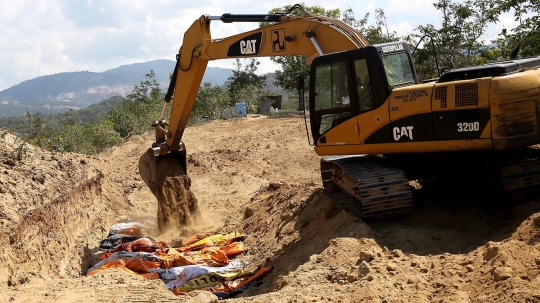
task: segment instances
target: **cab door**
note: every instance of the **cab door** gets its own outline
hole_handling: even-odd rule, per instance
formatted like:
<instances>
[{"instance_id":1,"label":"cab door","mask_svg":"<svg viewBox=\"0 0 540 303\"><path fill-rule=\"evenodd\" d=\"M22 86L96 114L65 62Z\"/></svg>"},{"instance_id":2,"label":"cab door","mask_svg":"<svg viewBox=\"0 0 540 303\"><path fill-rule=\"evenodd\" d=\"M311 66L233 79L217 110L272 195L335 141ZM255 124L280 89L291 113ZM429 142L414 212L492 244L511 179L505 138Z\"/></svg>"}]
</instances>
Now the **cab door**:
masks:
<instances>
[{"instance_id":1,"label":"cab door","mask_svg":"<svg viewBox=\"0 0 540 303\"><path fill-rule=\"evenodd\" d=\"M313 63L310 82L310 109L312 133L317 146L355 145L360 144L359 131L357 119L358 110L357 97L355 82L352 78L353 69L351 65L350 59L347 53L325 56L324 60L319 60Z\"/></svg>"},{"instance_id":2,"label":"cab door","mask_svg":"<svg viewBox=\"0 0 540 303\"><path fill-rule=\"evenodd\" d=\"M390 132L386 129L390 123L387 100L387 86L381 77L381 65L376 63L381 61L378 58L378 54L368 47L364 50L356 52L351 57L355 85L356 85L354 101L358 109L357 122L359 130L360 144L368 144L390 142Z\"/></svg>"}]
</instances>

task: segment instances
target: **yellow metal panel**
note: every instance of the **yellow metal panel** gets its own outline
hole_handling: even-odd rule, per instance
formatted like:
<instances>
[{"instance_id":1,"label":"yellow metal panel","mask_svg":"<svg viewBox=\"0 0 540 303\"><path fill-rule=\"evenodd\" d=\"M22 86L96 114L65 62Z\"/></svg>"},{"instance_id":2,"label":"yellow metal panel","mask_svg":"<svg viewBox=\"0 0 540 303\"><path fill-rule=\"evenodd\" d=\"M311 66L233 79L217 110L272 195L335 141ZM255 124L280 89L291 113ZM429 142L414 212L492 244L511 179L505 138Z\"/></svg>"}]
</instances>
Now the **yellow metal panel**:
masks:
<instances>
[{"instance_id":1,"label":"yellow metal panel","mask_svg":"<svg viewBox=\"0 0 540 303\"><path fill-rule=\"evenodd\" d=\"M358 126L359 124L361 142L364 143L365 139L371 135L374 132L385 125L390 123L389 112L389 102L388 100L375 110L369 111L358 116Z\"/></svg>"},{"instance_id":2,"label":"yellow metal panel","mask_svg":"<svg viewBox=\"0 0 540 303\"><path fill-rule=\"evenodd\" d=\"M489 101L490 87L492 78L490 77L486 77L477 80L478 84L478 107L488 107L489 105Z\"/></svg>"},{"instance_id":3,"label":"yellow metal panel","mask_svg":"<svg viewBox=\"0 0 540 303\"><path fill-rule=\"evenodd\" d=\"M491 107L493 139L516 137L536 132L538 128L538 118L537 113L540 100L540 73L539 69L534 69L503 76L493 78L490 90L489 100Z\"/></svg>"},{"instance_id":4,"label":"yellow metal panel","mask_svg":"<svg viewBox=\"0 0 540 303\"><path fill-rule=\"evenodd\" d=\"M432 105L432 109L433 111L440 110L445 110L448 106L448 83L435 83L433 89Z\"/></svg>"},{"instance_id":5,"label":"yellow metal panel","mask_svg":"<svg viewBox=\"0 0 540 303\"><path fill-rule=\"evenodd\" d=\"M320 139L317 144L321 146L326 146L352 144L359 144L360 142L358 131L357 119L354 117L338 125L324 134L324 136L326 139L326 143L320 143Z\"/></svg>"},{"instance_id":6,"label":"yellow metal panel","mask_svg":"<svg viewBox=\"0 0 540 303\"><path fill-rule=\"evenodd\" d=\"M311 41L305 34L308 31L313 30L316 36L316 40L319 46L325 54L347 50L357 49L362 46L356 43L340 30L334 27L326 25L319 20L300 18L292 18L291 20L274 24L261 29L257 29L243 33L224 38L204 41L197 48L200 52L200 57L205 60L214 60L228 58L232 58L227 55L230 46L235 42L239 41L253 34L262 32L262 37L261 46L257 53L249 56L252 57L301 55L312 56L318 52ZM275 39L285 39L285 35L294 39L289 42ZM277 42L283 46L278 49L274 48Z\"/></svg>"},{"instance_id":7,"label":"yellow metal panel","mask_svg":"<svg viewBox=\"0 0 540 303\"><path fill-rule=\"evenodd\" d=\"M523 101L504 104L492 107L493 138L495 139L504 138L523 135L533 133L537 131L537 114L536 110L537 106L536 101L532 100L526 100L528 101Z\"/></svg>"},{"instance_id":8,"label":"yellow metal panel","mask_svg":"<svg viewBox=\"0 0 540 303\"><path fill-rule=\"evenodd\" d=\"M492 137L492 124L490 119L490 122L488 122L481 135L480 136L481 139L491 139Z\"/></svg>"},{"instance_id":9,"label":"yellow metal panel","mask_svg":"<svg viewBox=\"0 0 540 303\"><path fill-rule=\"evenodd\" d=\"M501 77L496 77L492 79L490 98L490 103L492 106L505 104L525 100L538 100L540 97L540 71L537 69L512 74Z\"/></svg>"},{"instance_id":10,"label":"yellow metal panel","mask_svg":"<svg viewBox=\"0 0 540 303\"><path fill-rule=\"evenodd\" d=\"M326 146L322 147L318 146L314 148L316 153L320 156L337 155L368 154L380 154L403 153L413 153L434 152L449 151L472 150L488 150L493 149L492 140L488 139L476 139L474 140L450 140L440 141L418 142L396 143L373 144L338 146Z\"/></svg>"},{"instance_id":11,"label":"yellow metal panel","mask_svg":"<svg viewBox=\"0 0 540 303\"><path fill-rule=\"evenodd\" d=\"M431 112L431 101L433 90L433 83L428 83L426 84L421 84L410 87L398 88L393 90L389 98L390 106L390 120L395 121L401 118L416 114Z\"/></svg>"}]
</instances>

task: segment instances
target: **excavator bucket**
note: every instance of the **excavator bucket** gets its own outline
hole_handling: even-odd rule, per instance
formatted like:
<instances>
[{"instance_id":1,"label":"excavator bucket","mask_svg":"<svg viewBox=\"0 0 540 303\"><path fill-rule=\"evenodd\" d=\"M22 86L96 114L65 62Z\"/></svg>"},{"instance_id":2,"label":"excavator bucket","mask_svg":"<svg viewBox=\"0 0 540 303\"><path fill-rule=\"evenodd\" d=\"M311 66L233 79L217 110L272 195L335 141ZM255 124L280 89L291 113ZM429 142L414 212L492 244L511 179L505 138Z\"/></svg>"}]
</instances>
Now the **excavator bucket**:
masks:
<instances>
[{"instance_id":1,"label":"excavator bucket","mask_svg":"<svg viewBox=\"0 0 540 303\"><path fill-rule=\"evenodd\" d=\"M160 178L169 177L174 177L183 175L187 175L187 171L186 154L185 150L155 157L154 149L150 148L139 158L139 173L146 184L153 192L158 184L158 175ZM192 185L188 177L187 187L188 186Z\"/></svg>"},{"instance_id":2,"label":"excavator bucket","mask_svg":"<svg viewBox=\"0 0 540 303\"><path fill-rule=\"evenodd\" d=\"M156 169L157 169L155 156L154 155L154 150L150 147L139 159L139 173L141 177L148 187L152 189L155 186L157 178Z\"/></svg>"}]
</instances>

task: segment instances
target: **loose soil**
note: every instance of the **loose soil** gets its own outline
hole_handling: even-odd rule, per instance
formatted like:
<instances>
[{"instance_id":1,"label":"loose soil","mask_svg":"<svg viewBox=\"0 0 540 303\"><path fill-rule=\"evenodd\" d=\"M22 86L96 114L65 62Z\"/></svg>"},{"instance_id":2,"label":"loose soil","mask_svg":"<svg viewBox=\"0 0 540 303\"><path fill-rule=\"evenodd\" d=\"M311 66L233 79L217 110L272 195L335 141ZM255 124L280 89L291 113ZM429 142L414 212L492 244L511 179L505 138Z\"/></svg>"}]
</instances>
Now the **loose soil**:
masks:
<instances>
[{"instance_id":1,"label":"loose soil","mask_svg":"<svg viewBox=\"0 0 540 303\"><path fill-rule=\"evenodd\" d=\"M539 197L516 203L500 201L481 189L452 180L442 179L434 180L413 191L415 201L413 213L405 218L383 222L365 223L334 204L321 189L319 159L308 144L303 119L295 116L251 117L212 122L188 128L183 139L188 151L188 173L192 181L190 203L179 205L172 203L188 181L163 179L162 196L163 209L137 173L138 159L153 141L152 135L137 136L99 155L57 154L30 147L22 161L14 160L12 153L18 142L11 136L0 139L0 292L0 302L215 302L211 293L196 291L185 297L176 297L159 281L147 281L114 269L86 277L86 270L95 263L100 253L98 246L113 223L137 220L149 225L158 225L158 212L163 212L161 225L171 224L155 237L167 241L203 232L221 233L239 230L248 235L244 243L248 250L244 256L252 268L262 266L275 268L259 285L228 301L233 302L540 302L540 208ZM181 209L182 216L175 217L176 209ZM191 224L178 230L183 221Z\"/></svg>"},{"instance_id":2,"label":"loose soil","mask_svg":"<svg viewBox=\"0 0 540 303\"><path fill-rule=\"evenodd\" d=\"M161 157L156 160L156 183L152 184L150 189L156 198L158 203L157 218L158 230L162 232L167 231L179 231L183 227L193 225L197 219L201 217L201 215L197 199L190 189L191 181L184 168L180 162L172 154L165 157Z\"/></svg>"},{"instance_id":3,"label":"loose soil","mask_svg":"<svg viewBox=\"0 0 540 303\"><path fill-rule=\"evenodd\" d=\"M157 189L153 192L157 199L158 205L157 217L158 229L162 231L173 229L179 230L184 226L196 224L196 219L200 217L200 211L196 197L190 189L188 183L190 179L186 176L180 176L172 177L170 176L163 179L158 177L158 184Z\"/></svg>"}]
</instances>

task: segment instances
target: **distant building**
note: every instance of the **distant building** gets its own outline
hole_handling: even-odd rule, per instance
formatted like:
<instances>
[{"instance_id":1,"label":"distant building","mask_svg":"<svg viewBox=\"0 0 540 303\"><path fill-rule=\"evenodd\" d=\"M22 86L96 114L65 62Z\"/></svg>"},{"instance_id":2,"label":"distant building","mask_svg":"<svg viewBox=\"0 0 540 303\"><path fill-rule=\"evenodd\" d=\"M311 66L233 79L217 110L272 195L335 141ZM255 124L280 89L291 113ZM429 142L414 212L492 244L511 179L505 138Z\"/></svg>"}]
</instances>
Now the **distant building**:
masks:
<instances>
[{"instance_id":1,"label":"distant building","mask_svg":"<svg viewBox=\"0 0 540 303\"><path fill-rule=\"evenodd\" d=\"M259 101L259 106L261 115L262 114L266 114L266 115L270 113L270 108L281 110L282 108L282 104L283 96L281 95L277 95L273 96L264 96L262 100Z\"/></svg>"}]
</instances>

